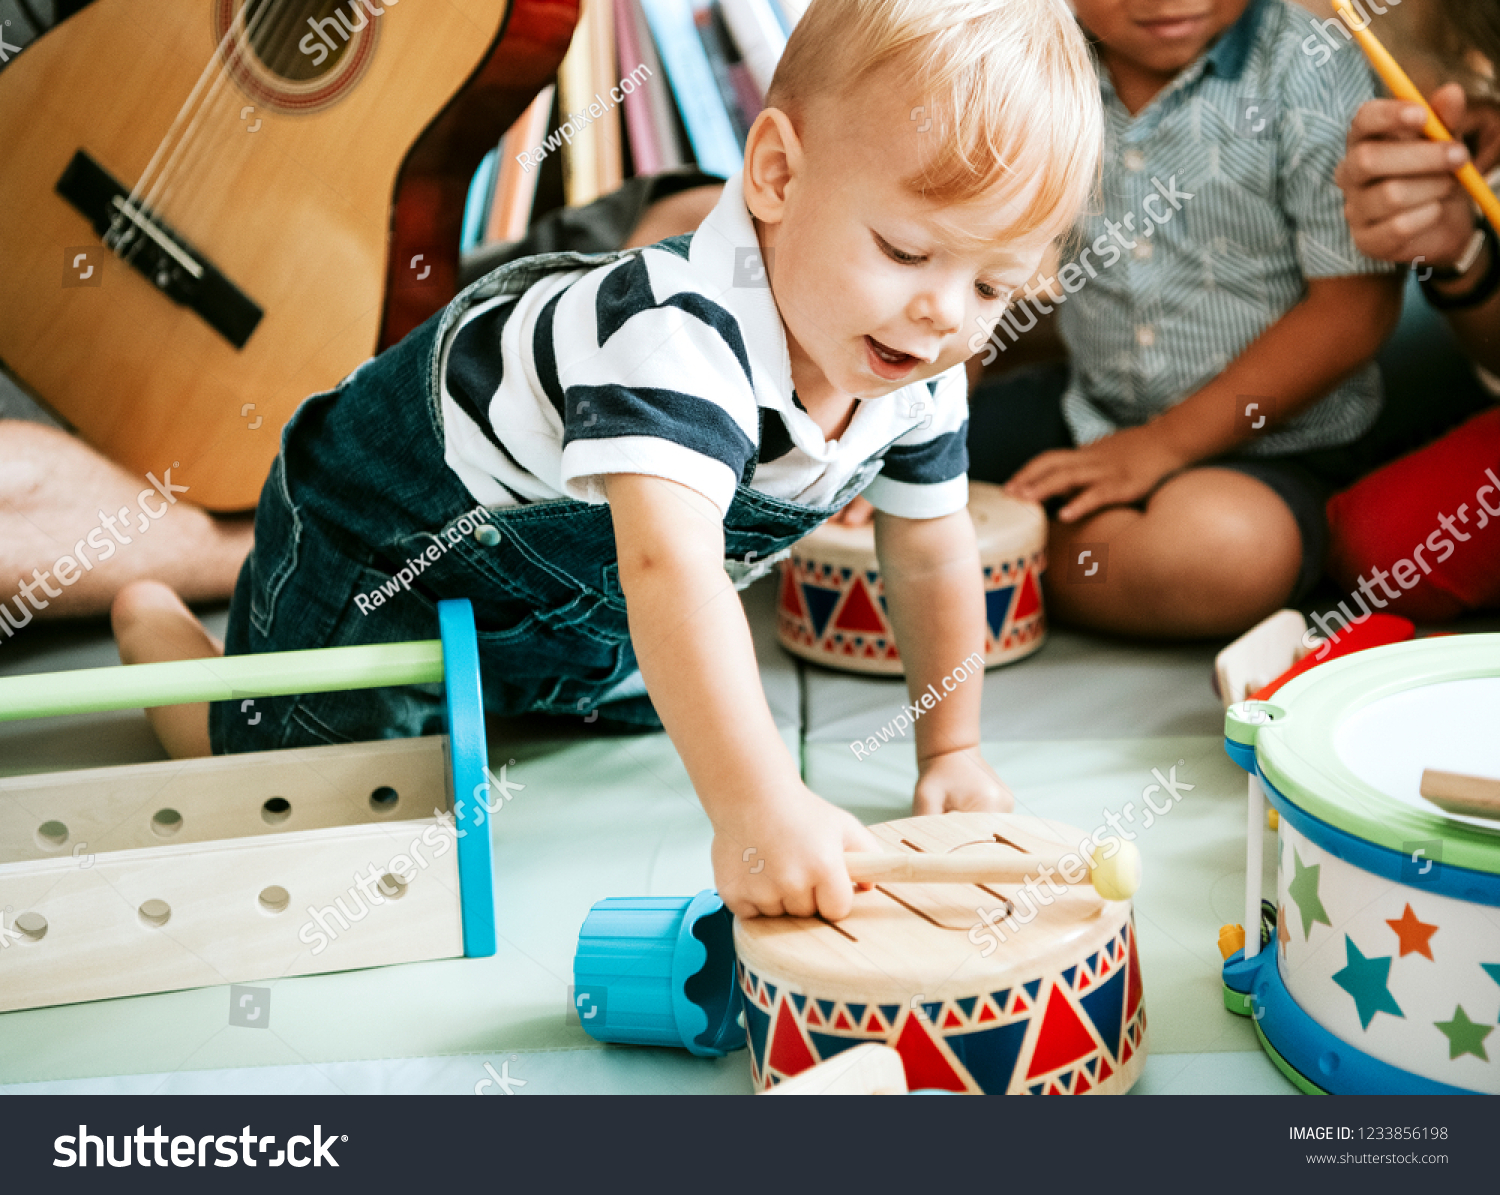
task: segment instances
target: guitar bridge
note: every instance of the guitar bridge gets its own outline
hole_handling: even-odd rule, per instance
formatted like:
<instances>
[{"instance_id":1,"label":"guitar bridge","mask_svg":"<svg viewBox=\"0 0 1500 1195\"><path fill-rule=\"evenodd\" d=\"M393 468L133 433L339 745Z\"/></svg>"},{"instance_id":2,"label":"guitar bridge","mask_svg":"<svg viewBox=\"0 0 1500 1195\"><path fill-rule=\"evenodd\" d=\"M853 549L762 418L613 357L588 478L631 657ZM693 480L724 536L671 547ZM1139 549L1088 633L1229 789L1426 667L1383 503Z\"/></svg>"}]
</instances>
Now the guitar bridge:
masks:
<instances>
[{"instance_id":1,"label":"guitar bridge","mask_svg":"<svg viewBox=\"0 0 1500 1195\"><path fill-rule=\"evenodd\" d=\"M191 309L237 349L242 349L258 324L264 312L205 257L147 209L134 202L126 188L83 151L77 151L58 181L56 191L88 220L105 245L144 276L171 301Z\"/></svg>"}]
</instances>

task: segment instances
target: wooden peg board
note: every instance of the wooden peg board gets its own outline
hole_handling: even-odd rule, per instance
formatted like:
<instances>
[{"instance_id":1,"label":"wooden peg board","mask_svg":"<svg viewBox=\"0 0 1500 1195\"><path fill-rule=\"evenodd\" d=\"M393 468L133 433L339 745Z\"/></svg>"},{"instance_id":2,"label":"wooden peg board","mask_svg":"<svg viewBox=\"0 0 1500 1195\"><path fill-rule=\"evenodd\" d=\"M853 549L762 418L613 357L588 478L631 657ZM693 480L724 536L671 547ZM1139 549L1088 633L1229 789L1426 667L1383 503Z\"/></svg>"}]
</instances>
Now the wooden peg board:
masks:
<instances>
[{"instance_id":1,"label":"wooden peg board","mask_svg":"<svg viewBox=\"0 0 1500 1195\"><path fill-rule=\"evenodd\" d=\"M446 737L434 737L167 762L0 780L0 1011L461 955L464 951L456 839L440 818L452 810ZM320 928L308 910L326 911Z\"/></svg>"}]
</instances>

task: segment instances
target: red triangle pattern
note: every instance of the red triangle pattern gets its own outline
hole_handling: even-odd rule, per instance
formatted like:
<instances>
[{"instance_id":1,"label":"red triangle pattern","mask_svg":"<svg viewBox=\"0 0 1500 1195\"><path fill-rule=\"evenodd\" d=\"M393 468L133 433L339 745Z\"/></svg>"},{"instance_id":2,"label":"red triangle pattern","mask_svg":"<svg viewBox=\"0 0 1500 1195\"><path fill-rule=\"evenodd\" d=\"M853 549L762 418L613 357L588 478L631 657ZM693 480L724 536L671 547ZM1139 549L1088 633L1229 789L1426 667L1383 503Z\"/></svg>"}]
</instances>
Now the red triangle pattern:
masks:
<instances>
[{"instance_id":1,"label":"red triangle pattern","mask_svg":"<svg viewBox=\"0 0 1500 1195\"><path fill-rule=\"evenodd\" d=\"M982 1004L980 1013L977 1019L977 1023L983 1023L997 1020L998 1016L993 1007L987 1000Z\"/></svg>"},{"instance_id":2,"label":"red triangle pattern","mask_svg":"<svg viewBox=\"0 0 1500 1195\"><path fill-rule=\"evenodd\" d=\"M853 1031L858 1028L852 1021L845 1010L840 1009L835 1020L834 1028L843 1029Z\"/></svg>"},{"instance_id":3,"label":"red triangle pattern","mask_svg":"<svg viewBox=\"0 0 1500 1195\"><path fill-rule=\"evenodd\" d=\"M1129 935L1129 970L1127 994L1127 1018L1133 1017L1141 1004L1142 994L1142 985L1135 937L1132 931Z\"/></svg>"},{"instance_id":4,"label":"red triangle pattern","mask_svg":"<svg viewBox=\"0 0 1500 1195\"><path fill-rule=\"evenodd\" d=\"M1106 1056L1101 1055L1099 1068L1099 1072L1097 1081L1102 1084L1106 1080L1112 1076L1113 1071Z\"/></svg>"},{"instance_id":5,"label":"red triangle pattern","mask_svg":"<svg viewBox=\"0 0 1500 1195\"><path fill-rule=\"evenodd\" d=\"M944 1028L962 1028L964 1023L962 1019L954 1009L950 1008L947 1012L944 1022Z\"/></svg>"},{"instance_id":6,"label":"red triangle pattern","mask_svg":"<svg viewBox=\"0 0 1500 1195\"><path fill-rule=\"evenodd\" d=\"M1090 982L1087 972L1080 968L1076 990L1082 991L1089 986Z\"/></svg>"},{"instance_id":7,"label":"red triangle pattern","mask_svg":"<svg viewBox=\"0 0 1500 1195\"><path fill-rule=\"evenodd\" d=\"M773 1069L788 1077L799 1074L815 1065L817 1061L798 1026L789 1000L781 999L776 1017L772 1043L768 1054L767 1069Z\"/></svg>"},{"instance_id":8,"label":"red triangle pattern","mask_svg":"<svg viewBox=\"0 0 1500 1195\"><path fill-rule=\"evenodd\" d=\"M809 998L806 1009L806 1021L808 1025L821 1026L823 1023L814 1001Z\"/></svg>"},{"instance_id":9,"label":"red triangle pattern","mask_svg":"<svg viewBox=\"0 0 1500 1195\"><path fill-rule=\"evenodd\" d=\"M799 622L809 619L791 567L784 567L781 571L782 580L780 589L779 610Z\"/></svg>"},{"instance_id":10,"label":"red triangle pattern","mask_svg":"<svg viewBox=\"0 0 1500 1195\"><path fill-rule=\"evenodd\" d=\"M1037 588L1035 572L1028 570L1012 615L1013 621L1019 622L1036 614L1041 611L1041 599Z\"/></svg>"},{"instance_id":11,"label":"red triangle pattern","mask_svg":"<svg viewBox=\"0 0 1500 1195\"><path fill-rule=\"evenodd\" d=\"M883 635L888 634L888 630L878 609L870 598L867 587L862 579L856 578L833 624L838 630Z\"/></svg>"},{"instance_id":12,"label":"red triangle pattern","mask_svg":"<svg viewBox=\"0 0 1500 1195\"><path fill-rule=\"evenodd\" d=\"M909 1088L914 1090L928 1088L964 1093L969 1088L943 1050L929 1034L925 1026L925 1018L908 1014L895 1046L903 1061Z\"/></svg>"},{"instance_id":13,"label":"red triangle pattern","mask_svg":"<svg viewBox=\"0 0 1500 1195\"><path fill-rule=\"evenodd\" d=\"M1121 1062L1122 1065L1129 1062L1132 1056L1133 1052L1131 1045L1128 1040L1123 1047Z\"/></svg>"},{"instance_id":14,"label":"red triangle pattern","mask_svg":"<svg viewBox=\"0 0 1500 1195\"><path fill-rule=\"evenodd\" d=\"M865 1028L866 1032L884 1032L887 1028L883 1021L874 1007L872 1006L866 1017Z\"/></svg>"},{"instance_id":15,"label":"red triangle pattern","mask_svg":"<svg viewBox=\"0 0 1500 1195\"><path fill-rule=\"evenodd\" d=\"M1091 1086L1088 1081L1086 1075L1081 1072L1078 1075L1073 1094L1078 1095L1084 1094L1091 1090Z\"/></svg>"},{"instance_id":16,"label":"red triangle pattern","mask_svg":"<svg viewBox=\"0 0 1500 1195\"><path fill-rule=\"evenodd\" d=\"M1034 1078L1081 1060L1098 1049L1098 1045L1059 987L1054 984L1049 995L1040 1031L1027 1077Z\"/></svg>"}]
</instances>

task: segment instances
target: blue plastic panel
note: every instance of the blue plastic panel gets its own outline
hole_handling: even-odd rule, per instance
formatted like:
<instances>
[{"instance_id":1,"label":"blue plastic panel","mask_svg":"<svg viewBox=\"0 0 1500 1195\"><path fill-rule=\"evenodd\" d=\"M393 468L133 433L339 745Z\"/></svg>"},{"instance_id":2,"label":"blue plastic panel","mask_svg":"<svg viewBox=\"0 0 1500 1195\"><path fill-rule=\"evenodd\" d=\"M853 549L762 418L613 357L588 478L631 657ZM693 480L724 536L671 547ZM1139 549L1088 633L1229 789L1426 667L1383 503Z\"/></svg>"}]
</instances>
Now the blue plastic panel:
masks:
<instances>
[{"instance_id":1,"label":"blue plastic panel","mask_svg":"<svg viewBox=\"0 0 1500 1195\"><path fill-rule=\"evenodd\" d=\"M466 957L488 957L496 952L492 850L486 805L489 799L487 747L476 629L471 604L465 599L439 601L438 606L444 662L444 682L452 777L464 945Z\"/></svg>"}]
</instances>

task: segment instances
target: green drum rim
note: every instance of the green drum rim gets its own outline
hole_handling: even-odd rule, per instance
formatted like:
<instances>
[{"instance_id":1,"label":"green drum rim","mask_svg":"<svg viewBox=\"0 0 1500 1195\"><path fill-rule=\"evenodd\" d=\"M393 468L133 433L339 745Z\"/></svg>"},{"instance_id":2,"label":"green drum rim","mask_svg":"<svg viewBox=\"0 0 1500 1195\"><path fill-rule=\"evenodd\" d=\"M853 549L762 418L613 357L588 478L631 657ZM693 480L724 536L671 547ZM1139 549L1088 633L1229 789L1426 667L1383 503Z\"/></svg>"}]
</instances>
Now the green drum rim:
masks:
<instances>
[{"instance_id":1,"label":"green drum rim","mask_svg":"<svg viewBox=\"0 0 1500 1195\"><path fill-rule=\"evenodd\" d=\"M1500 677L1500 634L1469 634L1388 645L1333 660L1295 679L1261 707L1271 713L1271 720L1254 728L1256 754L1261 773L1284 796L1307 813L1337 829L1400 854L1412 840L1441 839L1444 864L1500 875L1500 833L1452 820L1435 807L1430 812L1405 804L1358 778L1339 756L1332 735L1341 722L1373 703L1416 688L1462 680Z\"/></svg>"}]
</instances>

